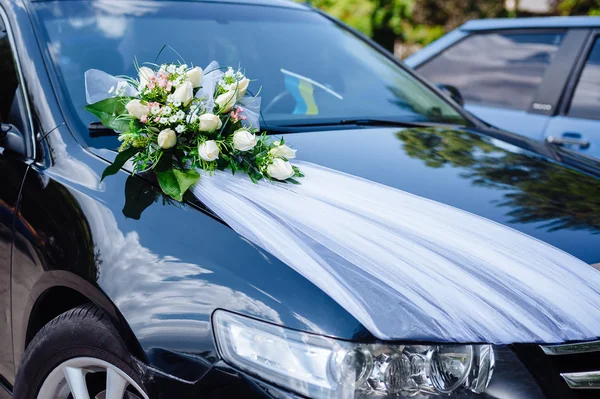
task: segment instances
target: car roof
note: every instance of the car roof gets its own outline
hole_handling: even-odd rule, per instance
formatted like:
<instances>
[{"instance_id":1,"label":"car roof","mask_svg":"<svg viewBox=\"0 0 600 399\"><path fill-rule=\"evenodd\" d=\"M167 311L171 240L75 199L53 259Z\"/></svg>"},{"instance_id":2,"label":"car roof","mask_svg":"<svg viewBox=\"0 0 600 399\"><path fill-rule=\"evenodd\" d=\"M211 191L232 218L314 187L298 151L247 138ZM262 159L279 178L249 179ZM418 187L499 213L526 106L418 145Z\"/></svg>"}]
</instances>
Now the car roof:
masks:
<instances>
[{"instance_id":1,"label":"car roof","mask_svg":"<svg viewBox=\"0 0 600 399\"><path fill-rule=\"evenodd\" d=\"M239 4L268 6L272 6L288 8L305 9L311 9L303 4L296 2L292 0L144 0L149 2L160 1L194 2L213 3L226 3ZM71 0L28 0L33 3L38 2L61 1L73 1ZM119 0L122 1L130 1L128 0ZM130 0L133 1L141 1L139 0ZM101 0L95 0L98 1L103 1Z\"/></svg>"},{"instance_id":2,"label":"car roof","mask_svg":"<svg viewBox=\"0 0 600 399\"><path fill-rule=\"evenodd\" d=\"M468 21L458 29L466 31L497 30L498 29L516 29L539 28L561 28L600 27L600 17L576 16L572 17L541 17L519 18L484 19Z\"/></svg>"}]
</instances>

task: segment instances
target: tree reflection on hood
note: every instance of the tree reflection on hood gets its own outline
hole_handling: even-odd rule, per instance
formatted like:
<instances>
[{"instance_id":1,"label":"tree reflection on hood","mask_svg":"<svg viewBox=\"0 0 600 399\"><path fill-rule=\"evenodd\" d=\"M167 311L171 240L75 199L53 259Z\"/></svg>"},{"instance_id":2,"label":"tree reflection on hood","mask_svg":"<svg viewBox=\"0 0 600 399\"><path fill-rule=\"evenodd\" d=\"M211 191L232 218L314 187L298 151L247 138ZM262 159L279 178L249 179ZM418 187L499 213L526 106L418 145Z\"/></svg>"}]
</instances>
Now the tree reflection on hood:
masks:
<instances>
[{"instance_id":1,"label":"tree reflection on hood","mask_svg":"<svg viewBox=\"0 0 600 399\"><path fill-rule=\"evenodd\" d=\"M427 166L437 168L448 166L465 169L461 176L471 180L473 185L493 188L504 191L503 201L498 202L497 206L511 208L507 215L512 218L509 223L526 223L543 222L540 227L552 231L564 229L584 229L600 235L600 182L595 178L514 147L510 149L499 147L494 139L467 132L440 128L428 128L426 129L407 129L397 133L397 137L403 142L405 151L410 157L423 160Z\"/></svg>"}]
</instances>

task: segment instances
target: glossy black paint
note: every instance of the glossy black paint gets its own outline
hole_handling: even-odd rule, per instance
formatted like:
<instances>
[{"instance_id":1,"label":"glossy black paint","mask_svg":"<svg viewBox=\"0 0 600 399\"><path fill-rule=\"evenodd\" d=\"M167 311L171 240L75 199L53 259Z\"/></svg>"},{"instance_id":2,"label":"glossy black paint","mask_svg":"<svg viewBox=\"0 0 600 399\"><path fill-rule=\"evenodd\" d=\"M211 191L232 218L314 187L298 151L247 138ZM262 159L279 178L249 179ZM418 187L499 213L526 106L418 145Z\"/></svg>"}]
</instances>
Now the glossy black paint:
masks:
<instances>
[{"instance_id":1,"label":"glossy black paint","mask_svg":"<svg viewBox=\"0 0 600 399\"><path fill-rule=\"evenodd\" d=\"M81 301L92 301L107 313L145 369L148 386L154 397L193 397L201 394L213 397L250 396L249 385L257 396L279 397L289 395L230 369L219 361L212 334L210 316L215 309L223 308L293 328L351 340L373 341L373 336L333 300L292 269L232 231L189 196L183 205L163 198L153 186L149 176L129 177L124 171L100 183L101 173L114 154L109 151L82 147L66 125L44 65L44 45L38 46L25 4L20 0L0 1L6 11L14 35L32 109L37 145L33 161L0 153L0 270L1 342L10 342L11 330L14 353L9 344L0 347L0 374L11 384L26 344L46 321ZM595 177L557 163L561 156L544 146L496 130L481 132L446 128L403 129L397 128L359 128L355 129L291 134L285 138L298 149L303 159L358 175L479 214L553 244L589 263L600 263L600 184ZM589 164L588 172L596 171L597 164Z\"/></svg>"}]
</instances>

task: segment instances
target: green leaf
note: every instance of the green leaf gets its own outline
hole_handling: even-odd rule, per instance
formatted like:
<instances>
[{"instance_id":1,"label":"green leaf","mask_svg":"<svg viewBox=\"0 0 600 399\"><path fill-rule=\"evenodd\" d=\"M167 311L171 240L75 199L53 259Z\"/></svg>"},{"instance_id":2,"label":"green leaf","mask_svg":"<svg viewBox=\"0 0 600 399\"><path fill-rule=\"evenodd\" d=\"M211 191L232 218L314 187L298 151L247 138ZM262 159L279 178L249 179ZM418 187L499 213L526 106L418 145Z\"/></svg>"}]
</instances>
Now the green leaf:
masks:
<instances>
[{"instance_id":1,"label":"green leaf","mask_svg":"<svg viewBox=\"0 0 600 399\"><path fill-rule=\"evenodd\" d=\"M198 172L192 169L184 170L177 169L173 167L171 161L167 157L163 157L154 169L160 186L164 193L176 200L181 202L184 194L189 188L199 180L200 176Z\"/></svg>"},{"instance_id":2,"label":"green leaf","mask_svg":"<svg viewBox=\"0 0 600 399\"><path fill-rule=\"evenodd\" d=\"M141 149L130 147L118 153L113 163L108 166L104 171L101 178L101 182L105 177L116 174L130 158L134 156Z\"/></svg>"},{"instance_id":3,"label":"green leaf","mask_svg":"<svg viewBox=\"0 0 600 399\"><path fill-rule=\"evenodd\" d=\"M173 169L175 175L179 184L180 191L182 196L187 190L199 180L200 174L196 170L192 169L183 170L177 169Z\"/></svg>"},{"instance_id":4,"label":"green leaf","mask_svg":"<svg viewBox=\"0 0 600 399\"><path fill-rule=\"evenodd\" d=\"M301 170L297 167L296 166L292 166L292 167L294 171L295 172L294 177L303 177L305 176Z\"/></svg>"},{"instance_id":5,"label":"green leaf","mask_svg":"<svg viewBox=\"0 0 600 399\"><path fill-rule=\"evenodd\" d=\"M125 132L130 130L130 119L122 118L118 118L119 116L128 115L124 102L123 97L113 97L85 106L85 109L96 116L105 127L119 131L123 131Z\"/></svg>"}]
</instances>

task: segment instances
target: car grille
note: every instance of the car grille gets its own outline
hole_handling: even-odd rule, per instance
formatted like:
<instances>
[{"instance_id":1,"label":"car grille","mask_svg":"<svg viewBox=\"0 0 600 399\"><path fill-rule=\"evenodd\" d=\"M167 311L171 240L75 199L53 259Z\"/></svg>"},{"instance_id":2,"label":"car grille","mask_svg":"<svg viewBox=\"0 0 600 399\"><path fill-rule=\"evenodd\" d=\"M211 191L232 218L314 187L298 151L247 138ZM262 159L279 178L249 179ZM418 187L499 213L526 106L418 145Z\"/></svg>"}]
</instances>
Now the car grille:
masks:
<instances>
[{"instance_id":1,"label":"car grille","mask_svg":"<svg viewBox=\"0 0 600 399\"><path fill-rule=\"evenodd\" d=\"M529 344L514 344L514 349L536 379L547 397L552 398L570 398L583 399L600 398L600 341L567 344L538 346Z\"/></svg>"}]
</instances>

